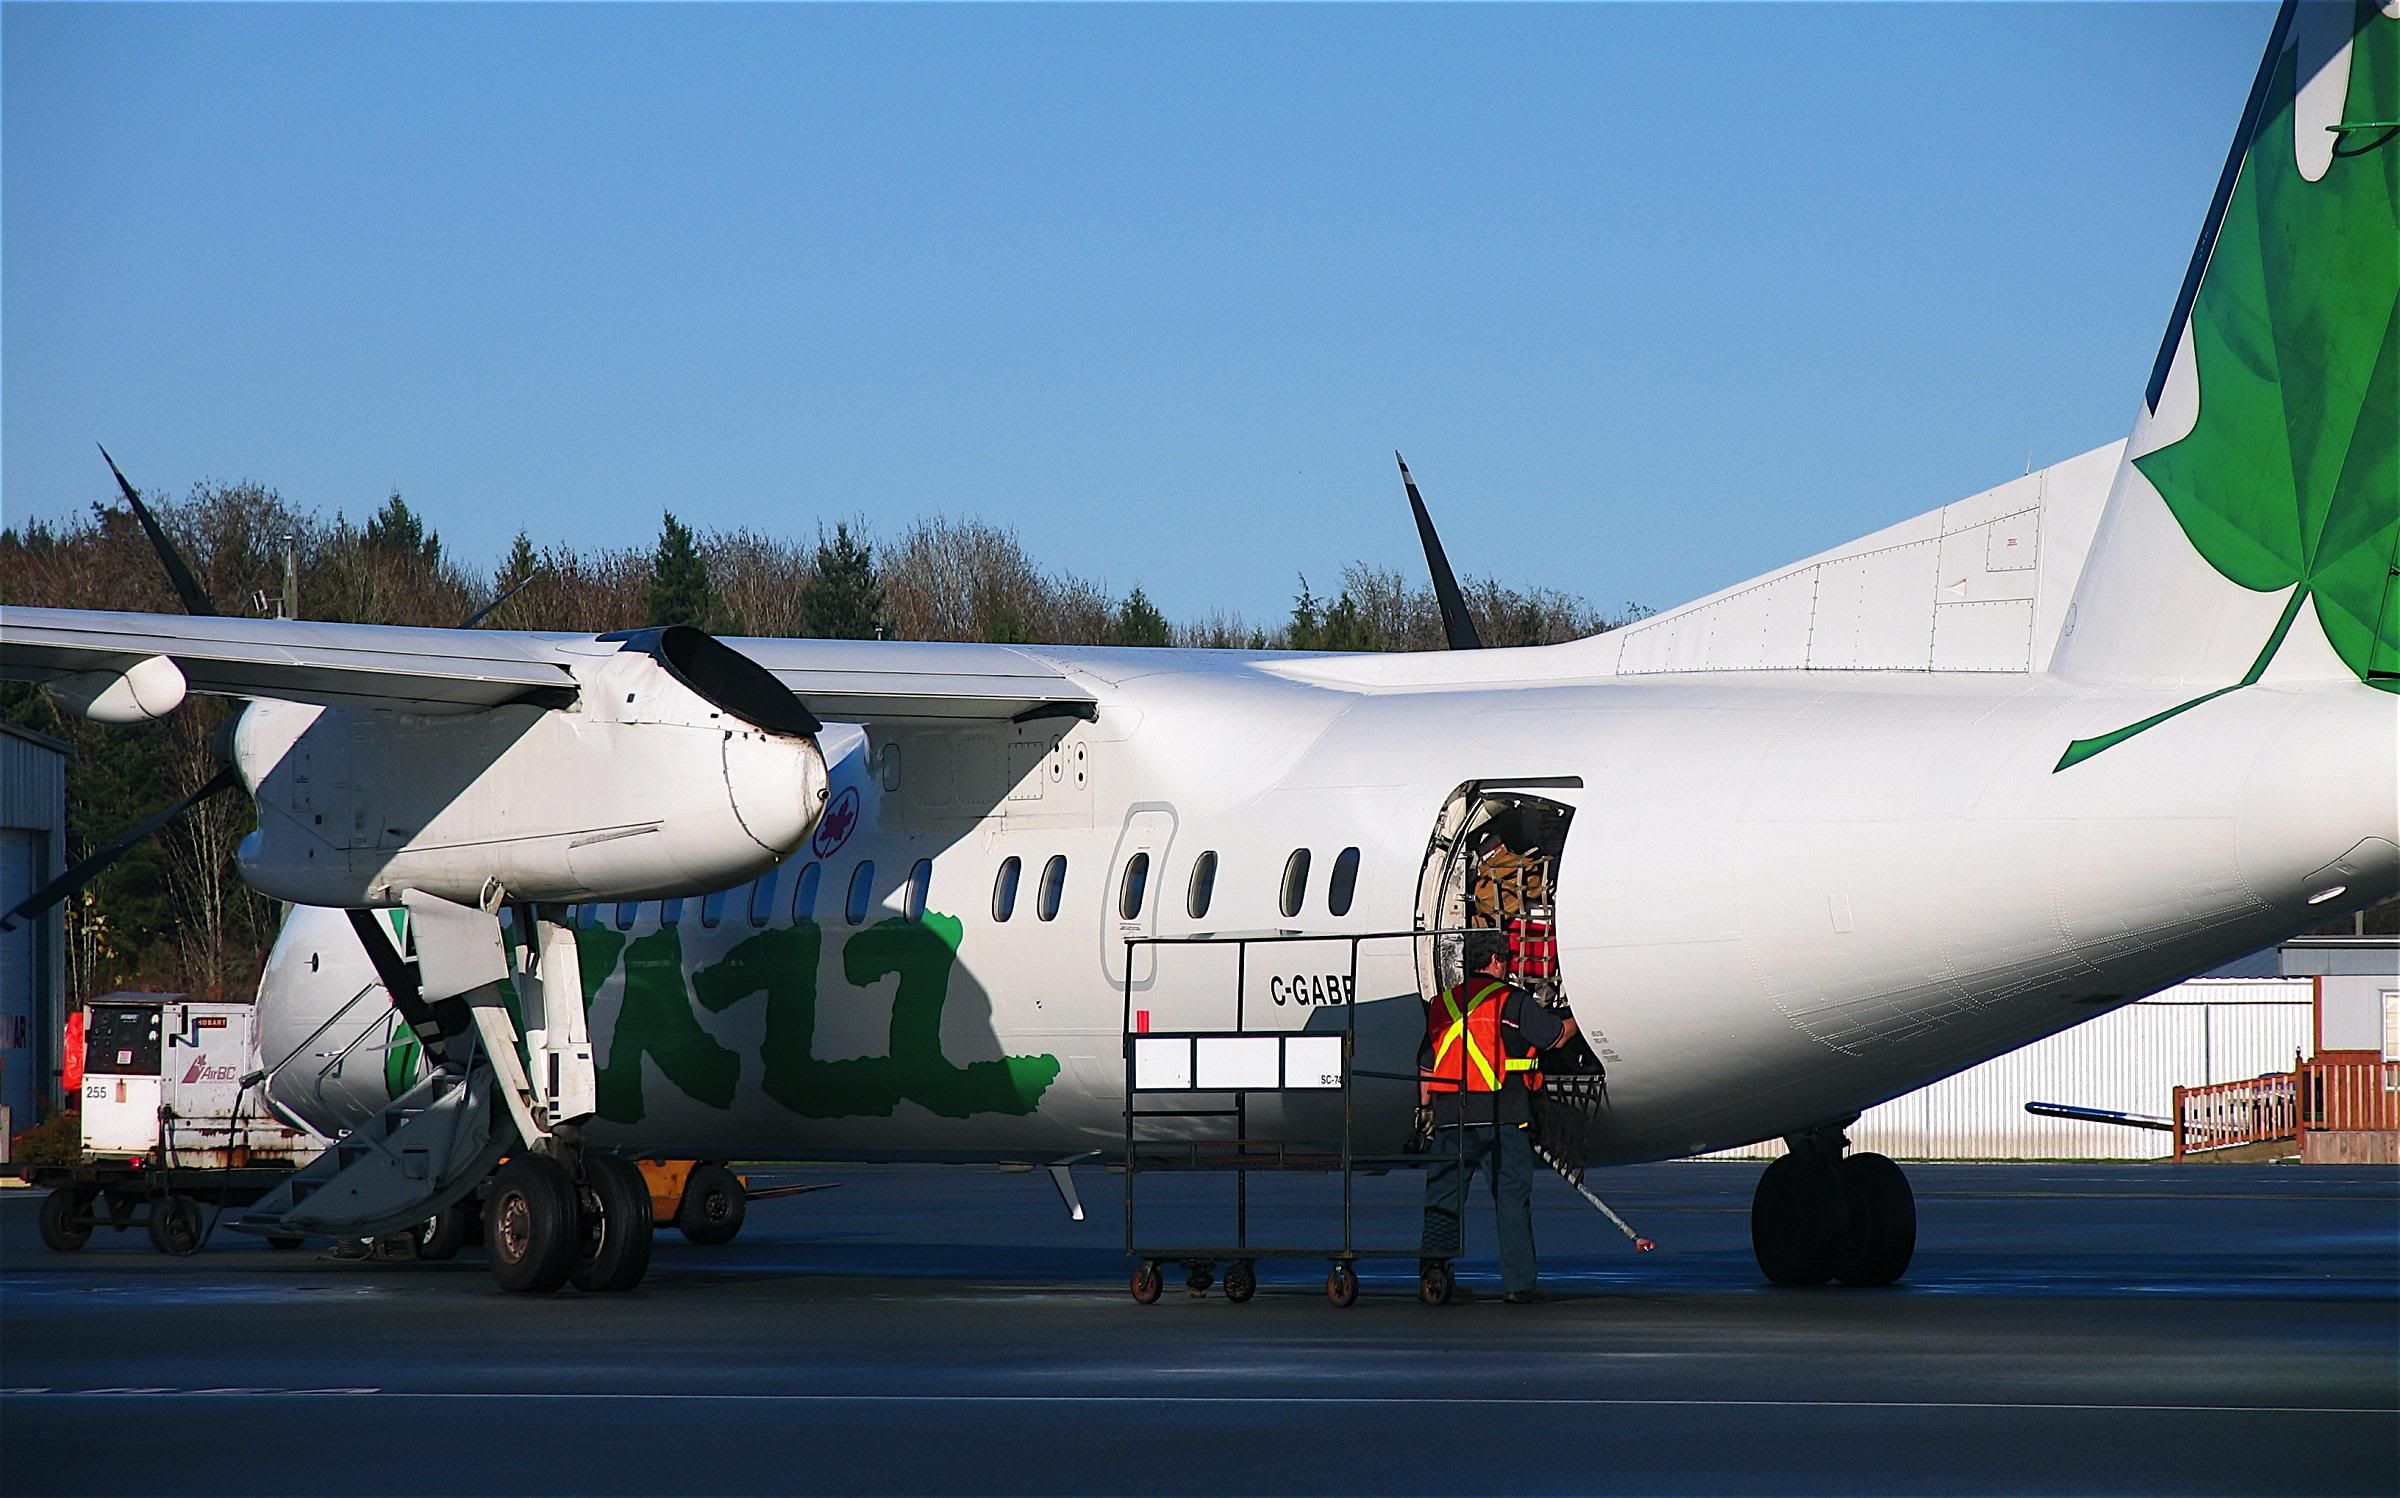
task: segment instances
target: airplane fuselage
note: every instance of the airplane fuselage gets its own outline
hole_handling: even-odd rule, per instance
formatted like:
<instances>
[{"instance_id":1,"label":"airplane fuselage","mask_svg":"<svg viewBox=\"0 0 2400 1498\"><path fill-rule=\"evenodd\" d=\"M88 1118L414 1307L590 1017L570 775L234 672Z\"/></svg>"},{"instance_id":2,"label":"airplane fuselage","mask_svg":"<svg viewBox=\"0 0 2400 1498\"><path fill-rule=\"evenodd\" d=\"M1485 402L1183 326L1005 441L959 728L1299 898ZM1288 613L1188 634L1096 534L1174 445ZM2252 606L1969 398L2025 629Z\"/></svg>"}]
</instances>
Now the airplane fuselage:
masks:
<instances>
[{"instance_id":1,"label":"airplane fuselage","mask_svg":"<svg viewBox=\"0 0 2400 1498\"><path fill-rule=\"evenodd\" d=\"M701 1157L1058 1158L1122 1139L1125 1029L1338 1029L1355 934L1408 932L1432 920L1422 878L1436 816L1462 784L1527 785L1575 812L1557 867L1556 934L1565 992L1608 1071L1609 1101L1591 1144L1596 1163L1686 1155L1842 1121L1867 1106L2126 1002L2307 923L2324 889L2345 909L2397 883L2391 698L2354 683L2248 690L2183 735L2057 772L2059 745L2147 708L2148 695L2033 676L1661 678L1498 687L1361 684L1340 661L1094 650L1050 652L1101 691L1098 717L826 731L832 798L813 842L764 881L710 898L579 911L581 958L601 1076L597 1142ZM1417 941L1388 936L1357 945L1359 1069L1408 1073L1422 1025ZM1404 1083L1359 1081L1360 1120L1370 1144L1396 1139L1414 1096ZM1322 1135L1325 1114L1253 1109L1252 1131ZM1237 998L1232 934L1299 932L1328 939L1248 947ZM1355 849L1355 886L1343 912L1328 908L1333 871ZM380 1065L354 1060L361 1101L381 1102ZM321 1002L278 1016L276 1030L323 1018ZM1128 936L1220 940L1132 949ZM1304 852L1296 908L1285 907L1294 854ZM1147 856L1140 896L1127 894L1128 864ZM1204 904L1192 876L1205 857L1214 869ZM1485 653L1495 679L1514 652Z\"/></svg>"}]
</instances>

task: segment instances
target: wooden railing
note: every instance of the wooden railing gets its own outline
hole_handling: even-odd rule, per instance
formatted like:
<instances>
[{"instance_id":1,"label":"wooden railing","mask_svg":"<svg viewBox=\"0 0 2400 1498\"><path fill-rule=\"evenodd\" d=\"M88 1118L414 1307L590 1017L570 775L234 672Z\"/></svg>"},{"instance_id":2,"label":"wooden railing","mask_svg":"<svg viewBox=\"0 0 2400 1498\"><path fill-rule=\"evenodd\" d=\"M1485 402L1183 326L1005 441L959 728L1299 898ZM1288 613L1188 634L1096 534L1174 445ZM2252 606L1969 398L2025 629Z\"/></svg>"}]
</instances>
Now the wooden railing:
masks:
<instances>
[{"instance_id":1,"label":"wooden railing","mask_svg":"<svg viewBox=\"0 0 2400 1498\"><path fill-rule=\"evenodd\" d=\"M2311 1131L2400 1131L2400 1063L2368 1054L2295 1059L2294 1071L2239 1081L2174 1088L2172 1116L2175 1157L2251 1144L2289 1140L2298 1143Z\"/></svg>"},{"instance_id":2,"label":"wooden railing","mask_svg":"<svg viewBox=\"0 0 2400 1498\"><path fill-rule=\"evenodd\" d=\"M2297 1138L2300 1122L2298 1075L2296 1071L2225 1083L2176 1087L2172 1096L2173 1153L2179 1159L2190 1153Z\"/></svg>"},{"instance_id":3,"label":"wooden railing","mask_svg":"<svg viewBox=\"0 0 2400 1498\"><path fill-rule=\"evenodd\" d=\"M2371 1054L2322 1056L2303 1061L2297 1073L2301 1135L2309 1131L2400 1131L2400 1061L2389 1061Z\"/></svg>"}]
</instances>

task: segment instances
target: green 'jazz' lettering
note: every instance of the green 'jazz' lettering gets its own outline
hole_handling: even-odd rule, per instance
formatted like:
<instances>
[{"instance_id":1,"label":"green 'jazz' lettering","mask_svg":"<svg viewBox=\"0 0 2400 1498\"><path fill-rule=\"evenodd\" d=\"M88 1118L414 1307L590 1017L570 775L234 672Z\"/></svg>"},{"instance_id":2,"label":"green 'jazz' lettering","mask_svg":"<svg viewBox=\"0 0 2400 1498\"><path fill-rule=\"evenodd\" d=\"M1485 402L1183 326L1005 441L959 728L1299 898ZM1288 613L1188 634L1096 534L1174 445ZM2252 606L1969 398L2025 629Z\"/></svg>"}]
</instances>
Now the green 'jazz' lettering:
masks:
<instances>
[{"instance_id":1,"label":"green 'jazz' lettering","mask_svg":"<svg viewBox=\"0 0 2400 1498\"><path fill-rule=\"evenodd\" d=\"M954 1067L943 1054L939 1030L963 927L958 919L929 912L919 921L890 918L855 934L843 951L844 974L851 984L864 989L893 974L898 978L891 1023L891 1060L899 1094L944 1117L963 1118L978 1113L1030 1114L1060 1070L1056 1056L1007 1056Z\"/></svg>"},{"instance_id":2,"label":"green 'jazz' lettering","mask_svg":"<svg viewBox=\"0 0 2400 1498\"><path fill-rule=\"evenodd\" d=\"M578 933L587 1001L615 968L620 945L627 965L623 996L606 1066L599 1073L598 1112L612 1122L636 1123L645 1115L641 1090L643 1056L687 1095L717 1108L730 1108L741 1063L702 1028L691 1004L719 1014L755 995L766 995L761 1089L781 1106L805 1118L890 1116L904 1100L951 1119L982 1113L1031 1114L1061 1068L1055 1055L1009 1056L954 1065L942 1051L940 1029L964 926L955 918L929 912L918 922L895 917L853 933L842 947L843 976L850 986L864 990L896 977L887 1055L826 1060L813 1055L824 931L814 922L758 933L691 975L690 992L684 989L680 933L672 927L625 946L624 937L595 927Z\"/></svg>"},{"instance_id":3,"label":"green 'jazz' lettering","mask_svg":"<svg viewBox=\"0 0 2400 1498\"><path fill-rule=\"evenodd\" d=\"M622 999L607 1062L596 1074L597 1112L610 1121L632 1123L643 1118L642 1061L646 1055L666 1078L695 1100L723 1110L733 1105L741 1059L709 1035L693 1013L684 986L680 930L671 926L627 944L621 935L594 928L578 932L579 963L588 1001L615 966L614 945L623 944L624 978Z\"/></svg>"}]
</instances>

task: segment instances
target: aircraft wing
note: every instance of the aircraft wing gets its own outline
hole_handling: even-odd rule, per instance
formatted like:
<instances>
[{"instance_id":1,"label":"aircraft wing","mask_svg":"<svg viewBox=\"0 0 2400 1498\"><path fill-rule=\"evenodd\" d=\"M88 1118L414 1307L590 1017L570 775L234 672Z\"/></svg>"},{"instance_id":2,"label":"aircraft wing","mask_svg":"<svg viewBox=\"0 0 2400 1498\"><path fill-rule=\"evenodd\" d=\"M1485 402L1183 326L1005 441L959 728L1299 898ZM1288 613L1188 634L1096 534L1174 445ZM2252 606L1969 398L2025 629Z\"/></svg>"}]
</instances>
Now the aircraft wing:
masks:
<instances>
[{"instance_id":1,"label":"aircraft wing","mask_svg":"<svg viewBox=\"0 0 2400 1498\"><path fill-rule=\"evenodd\" d=\"M0 609L0 678L38 682L94 671L120 671L154 655L174 660L192 691L434 715L473 712L512 702L564 707L576 699L570 664L616 651L618 643L592 636L10 607ZM1001 719L1047 709L1086 717L1094 712L1094 695L1050 661L1004 645L744 639L728 642L770 670L821 717L847 721Z\"/></svg>"}]
</instances>

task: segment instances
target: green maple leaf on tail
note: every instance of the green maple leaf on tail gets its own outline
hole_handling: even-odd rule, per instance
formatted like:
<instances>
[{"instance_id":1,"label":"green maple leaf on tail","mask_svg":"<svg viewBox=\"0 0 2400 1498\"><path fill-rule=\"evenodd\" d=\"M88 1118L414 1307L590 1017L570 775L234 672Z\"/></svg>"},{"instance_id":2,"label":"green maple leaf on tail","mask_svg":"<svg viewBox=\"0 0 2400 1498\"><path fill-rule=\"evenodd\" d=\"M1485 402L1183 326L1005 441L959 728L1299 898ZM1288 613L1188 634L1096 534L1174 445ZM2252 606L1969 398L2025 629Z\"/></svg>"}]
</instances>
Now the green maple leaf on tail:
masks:
<instances>
[{"instance_id":1,"label":"green maple leaf on tail","mask_svg":"<svg viewBox=\"0 0 2400 1498\"><path fill-rule=\"evenodd\" d=\"M2310 600L2330 645L2363 682L2400 692L2400 260L2400 32L2364 0L2356 13L2345 121L2331 166L2317 183L2301 177L2294 152L2295 59L2287 50L2279 62L2190 316L2201 398L2198 422L2185 438L2136 460L2201 555L2228 581L2257 592L2292 591L2287 606L2243 679L2106 735L2074 741L2054 768L2060 770L2260 677Z\"/></svg>"}]
</instances>

